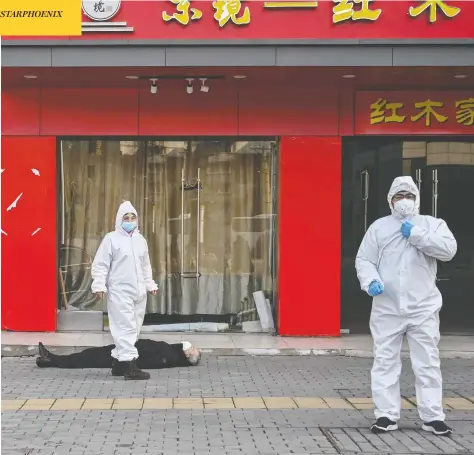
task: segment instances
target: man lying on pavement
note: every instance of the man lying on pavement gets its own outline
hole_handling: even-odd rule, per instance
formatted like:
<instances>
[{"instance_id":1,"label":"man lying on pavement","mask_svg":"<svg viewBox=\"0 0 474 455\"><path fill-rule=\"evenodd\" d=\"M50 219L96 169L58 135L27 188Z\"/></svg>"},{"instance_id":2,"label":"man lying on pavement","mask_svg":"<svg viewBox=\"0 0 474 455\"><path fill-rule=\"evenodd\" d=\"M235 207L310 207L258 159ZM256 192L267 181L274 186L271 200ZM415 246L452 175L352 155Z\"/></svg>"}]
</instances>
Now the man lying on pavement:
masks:
<instances>
[{"instance_id":1,"label":"man lying on pavement","mask_svg":"<svg viewBox=\"0 0 474 455\"><path fill-rule=\"evenodd\" d=\"M161 341L156 341L148 339L140 339L136 342L135 346L139 354L137 361L137 366L141 369L159 369L177 367L195 366L199 363L201 356L201 352L189 342L185 341L181 343L171 344ZM84 368L111 368L113 359L110 354L116 345L88 348L81 352L68 355L56 355L47 350L41 342L39 344L39 356L36 360L37 367L46 368L50 367L57 368L79 369ZM124 376L118 371L112 371L113 376Z\"/></svg>"}]
</instances>

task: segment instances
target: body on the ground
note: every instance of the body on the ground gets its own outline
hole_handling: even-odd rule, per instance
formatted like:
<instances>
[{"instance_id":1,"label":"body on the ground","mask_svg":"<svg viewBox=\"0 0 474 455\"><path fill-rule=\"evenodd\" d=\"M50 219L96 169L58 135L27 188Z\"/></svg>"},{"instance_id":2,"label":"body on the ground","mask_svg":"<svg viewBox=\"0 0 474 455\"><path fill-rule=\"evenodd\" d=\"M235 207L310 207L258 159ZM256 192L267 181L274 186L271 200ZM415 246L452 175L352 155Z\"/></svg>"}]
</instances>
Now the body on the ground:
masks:
<instances>
[{"instance_id":1,"label":"body on the ground","mask_svg":"<svg viewBox=\"0 0 474 455\"><path fill-rule=\"evenodd\" d=\"M199 364L201 356L201 351L187 341L179 343L170 344L163 341L158 341L147 339L139 339L135 344L138 354L137 367L141 369L157 369L192 366ZM115 348L114 344L105 346L88 348L80 352L67 355L59 355L51 353L40 341L39 346L39 356L36 361L37 366L41 368L56 368L77 369L100 368L112 368L113 364L112 352Z\"/></svg>"}]
</instances>

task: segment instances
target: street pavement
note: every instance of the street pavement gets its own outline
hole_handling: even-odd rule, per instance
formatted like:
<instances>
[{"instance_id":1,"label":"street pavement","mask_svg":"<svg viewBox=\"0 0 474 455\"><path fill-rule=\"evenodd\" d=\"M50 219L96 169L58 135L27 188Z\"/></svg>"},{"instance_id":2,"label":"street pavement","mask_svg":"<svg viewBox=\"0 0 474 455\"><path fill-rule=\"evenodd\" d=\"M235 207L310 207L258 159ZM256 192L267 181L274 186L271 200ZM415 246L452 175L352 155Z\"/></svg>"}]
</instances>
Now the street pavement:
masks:
<instances>
[{"instance_id":1,"label":"street pavement","mask_svg":"<svg viewBox=\"0 0 474 455\"><path fill-rule=\"evenodd\" d=\"M313 356L227 356L205 355L201 364L196 367L151 371L151 380L134 382L112 377L109 370L77 370L37 369L33 358L2 358L2 455L67 454L139 455L144 454L230 455L343 454L474 454L474 359L447 359L442 362L445 389L447 421L456 430L451 438L441 438L421 432L414 397L414 378L406 361L402 378L403 411L400 431L381 436L371 434L368 429L373 417L370 396L370 359L345 357Z\"/></svg>"}]
</instances>

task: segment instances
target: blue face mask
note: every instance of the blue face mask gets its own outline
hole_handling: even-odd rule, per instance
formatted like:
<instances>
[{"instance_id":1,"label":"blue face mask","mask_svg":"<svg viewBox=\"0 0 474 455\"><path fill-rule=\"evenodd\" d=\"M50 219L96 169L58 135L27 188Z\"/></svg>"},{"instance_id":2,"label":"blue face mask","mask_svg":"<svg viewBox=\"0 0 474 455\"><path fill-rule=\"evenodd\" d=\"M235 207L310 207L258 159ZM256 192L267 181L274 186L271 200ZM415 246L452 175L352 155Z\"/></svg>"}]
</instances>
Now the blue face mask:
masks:
<instances>
[{"instance_id":1,"label":"blue face mask","mask_svg":"<svg viewBox=\"0 0 474 455\"><path fill-rule=\"evenodd\" d=\"M136 229L137 225L137 223L135 222L124 222L126 221L122 222L122 227L127 233L131 233L132 231Z\"/></svg>"}]
</instances>

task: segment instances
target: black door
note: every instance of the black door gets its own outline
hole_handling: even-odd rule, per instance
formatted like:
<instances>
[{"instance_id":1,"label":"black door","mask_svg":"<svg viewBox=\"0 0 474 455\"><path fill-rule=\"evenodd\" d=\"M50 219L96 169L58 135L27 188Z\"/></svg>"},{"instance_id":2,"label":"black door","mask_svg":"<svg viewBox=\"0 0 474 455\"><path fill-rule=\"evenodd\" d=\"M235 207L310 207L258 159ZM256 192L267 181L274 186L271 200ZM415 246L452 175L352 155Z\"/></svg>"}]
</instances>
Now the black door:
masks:
<instances>
[{"instance_id":1,"label":"black door","mask_svg":"<svg viewBox=\"0 0 474 455\"><path fill-rule=\"evenodd\" d=\"M390 214L387 198L387 194L394 178L402 174L402 143L401 139L369 138L344 138L342 145L343 156L342 163L342 240L341 329L349 329L351 333L367 333L369 329L369 319L371 307L371 299L365 292L361 291L355 270L355 256L366 230L376 219Z\"/></svg>"},{"instance_id":2,"label":"black door","mask_svg":"<svg viewBox=\"0 0 474 455\"><path fill-rule=\"evenodd\" d=\"M458 248L457 253L452 261L444 263L438 261L438 268L437 285L443 296L443 308L440 315L441 329L444 333L454 332L459 333L465 332L470 333L474 332L474 204L472 200L474 193L474 165L429 165L423 169L421 186L422 196L421 213L438 217L444 219L457 240ZM474 141L471 146L474 151Z\"/></svg>"},{"instance_id":3,"label":"black door","mask_svg":"<svg viewBox=\"0 0 474 455\"><path fill-rule=\"evenodd\" d=\"M365 333L369 331L369 318L371 307L371 298L360 290L354 264L357 251L366 229L373 221L390 213L387 199L387 193L394 178L401 175L411 175L420 188L421 198L420 213L444 219L455 236L458 243L458 251L454 259L447 263L438 263L437 284L443 296L443 308L441 314L441 330L445 333L474 333L474 205L472 201L474 194L474 139L444 138L360 138L343 139L342 184L342 240L341 329L349 329L351 333Z\"/></svg>"}]
</instances>

